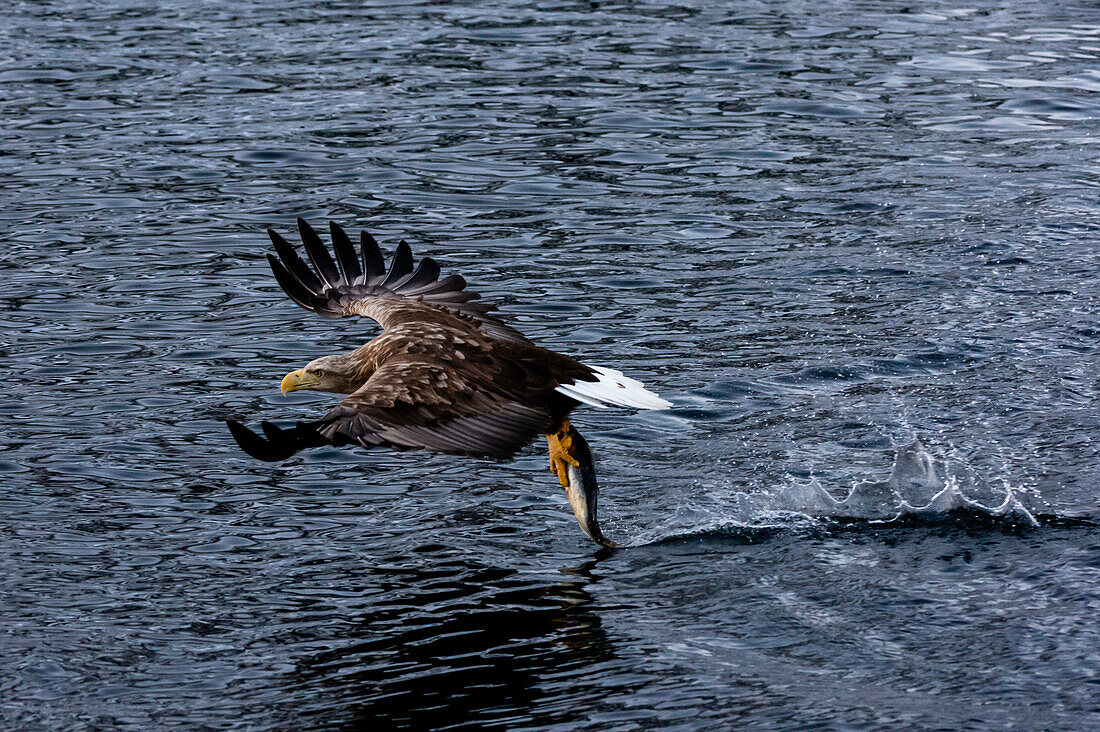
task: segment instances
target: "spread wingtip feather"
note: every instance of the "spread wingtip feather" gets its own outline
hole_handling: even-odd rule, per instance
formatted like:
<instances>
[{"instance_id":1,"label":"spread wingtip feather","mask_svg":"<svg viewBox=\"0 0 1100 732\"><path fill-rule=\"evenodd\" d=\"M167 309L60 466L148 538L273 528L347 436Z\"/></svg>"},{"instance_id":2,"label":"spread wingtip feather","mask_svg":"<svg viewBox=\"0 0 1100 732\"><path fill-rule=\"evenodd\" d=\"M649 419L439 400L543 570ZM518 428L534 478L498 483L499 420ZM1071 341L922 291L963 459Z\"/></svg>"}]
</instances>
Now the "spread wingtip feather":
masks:
<instances>
[{"instance_id":1,"label":"spread wingtip feather","mask_svg":"<svg viewBox=\"0 0 1100 732\"><path fill-rule=\"evenodd\" d=\"M302 258L291 244L274 230L268 229L277 256L268 259L282 289L299 305L329 319L364 314L354 304L374 298L394 296L420 300L430 306L439 306L462 317L471 318L495 337L513 341L526 341L521 334L505 325L497 316L489 314L496 308L489 304L470 302L478 299L480 295L465 290L467 283L460 275L441 277L440 264L430 257L424 257L417 265L407 242L400 241L388 269L377 242L369 233L362 231L358 255L343 228L334 222L329 223L333 247L331 253L315 229L300 216L297 223L302 243L309 261Z\"/></svg>"}]
</instances>

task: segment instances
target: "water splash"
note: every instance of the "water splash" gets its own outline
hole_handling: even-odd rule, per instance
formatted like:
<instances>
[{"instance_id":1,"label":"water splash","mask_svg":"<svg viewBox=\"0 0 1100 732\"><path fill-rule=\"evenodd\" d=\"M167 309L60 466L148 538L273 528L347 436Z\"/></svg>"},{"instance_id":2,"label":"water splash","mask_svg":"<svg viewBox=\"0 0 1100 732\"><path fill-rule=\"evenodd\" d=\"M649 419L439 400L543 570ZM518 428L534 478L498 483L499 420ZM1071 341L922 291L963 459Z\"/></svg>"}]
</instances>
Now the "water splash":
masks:
<instances>
[{"instance_id":1,"label":"water splash","mask_svg":"<svg viewBox=\"0 0 1100 732\"><path fill-rule=\"evenodd\" d=\"M792 530L856 522L871 524L887 524L916 519L930 521L963 518L1002 523L1006 526L1040 526L1033 507L1041 499L1028 489L1014 487L1003 479L994 484L981 478L961 459L936 461L917 438L897 451L888 479L857 481L842 498L829 491L816 478L806 481L791 479L774 491L765 493L730 493L727 485L706 485L693 500L685 503L668 524L640 534L630 544L636 546L685 537L720 533L740 536L748 540L778 530Z\"/></svg>"},{"instance_id":2,"label":"water splash","mask_svg":"<svg viewBox=\"0 0 1100 732\"><path fill-rule=\"evenodd\" d=\"M965 464L954 466L944 463L939 471L936 462L919 441L915 440L898 450L890 477L884 481L866 481L855 484L846 497L839 501L818 485L819 493L830 510L825 515L873 520L896 520L907 515L934 516L963 510L991 517L1004 518L1014 522L1038 527L1039 523L1023 499L1031 495L1002 481L1003 498L997 503L988 505L968 496L965 488L986 493L994 492L967 469Z\"/></svg>"}]
</instances>

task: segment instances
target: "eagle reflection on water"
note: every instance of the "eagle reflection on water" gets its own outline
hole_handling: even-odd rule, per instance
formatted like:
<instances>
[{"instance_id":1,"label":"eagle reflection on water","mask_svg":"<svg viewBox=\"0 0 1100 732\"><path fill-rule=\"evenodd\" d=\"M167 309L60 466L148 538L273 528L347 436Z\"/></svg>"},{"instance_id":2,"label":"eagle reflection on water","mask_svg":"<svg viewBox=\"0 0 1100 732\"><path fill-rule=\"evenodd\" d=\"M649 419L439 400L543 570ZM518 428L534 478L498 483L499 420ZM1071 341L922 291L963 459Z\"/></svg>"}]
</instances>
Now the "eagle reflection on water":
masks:
<instances>
[{"instance_id":1,"label":"eagle reflection on water","mask_svg":"<svg viewBox=\"0 0 1100 732\"><path fill-rule=\"evenodd\" d=\"M328 650L296 658L290 685L299 690L293 713L301 723L317 717L330 728L357 726L369 721L370 728L440 729L514 722L519 715L536 724L567 724L576 710L567 706L537 704L546 695L558 698L560 691L547 691L547 678L554 677L579 703L590 705L602 699L602 678L591 670L615 659L615 651L586 586L593 581L590 572L608 552L600 549L596 557L562 573L562 581L548 582L512 568L489 567L467 556L433 559L430 567L413 565L404 557L370 570L368 582L381 598L365 613L340 624L340 636L332 637L333 627L320 626L311 631L317 638L301 639L306 647L328 646Z\"/></svg>"},{"instance_id":2,"label":"eagle reflection on water","mask_svg":"<svg viewBox=\"0 0 1100 732\"><path fill-rule=\"evenodd\" d=\"M348 395L319 420L300 422L287 430L262 421L262 436L233 420L226 422L240 447L251 456L266 461L284 460L303 449L327 445L421 449L458 455L508 459L542 433L547 436L552 469L565 489L578 523L588 536L603 547L615 546L603 533L596 517L598 487L589 446L567 418L580 404L666 410L671 404L616 370L585 365L569 357L538 346L503 321L458 274L440 278L440 266L428 256L415 265L409 246L401 241L387 271L376 240L362 231L358 254L346 233L336 223L329 223L335 260L311 225L298 218L299 232L312 268L280 234L268 230L277 255L267 255L276 280L295 303L326 318L361 316L375 320L384 333L350 353L323 356L283 377L282 392L308 389Z\"/></svg>"}]
</instances>

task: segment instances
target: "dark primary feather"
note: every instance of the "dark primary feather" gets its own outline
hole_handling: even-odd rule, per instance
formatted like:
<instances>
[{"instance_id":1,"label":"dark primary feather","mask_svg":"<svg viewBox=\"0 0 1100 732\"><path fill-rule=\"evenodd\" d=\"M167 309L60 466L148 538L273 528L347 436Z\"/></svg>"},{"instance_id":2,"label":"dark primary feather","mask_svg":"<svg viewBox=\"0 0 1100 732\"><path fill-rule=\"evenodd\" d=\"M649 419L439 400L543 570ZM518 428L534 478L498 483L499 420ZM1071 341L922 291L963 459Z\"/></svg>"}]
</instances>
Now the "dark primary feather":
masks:
<instances>
[{"instance_id":1,"label":"dark primary feather","mask_svg":"<svg viewBox=\"0 0 1100 732\"><path fill-rule=\"evenodd\" d=\"M358 255L348 236L336 222L330 220L330 230L334 251L342 272L342 283L346 285L355 282L362 272L359 263Z\"/></svg>"},{"instance_id":2,"label":"dark primary feather","mask_svg":"<svg viewBox=\"0 0 1100 732\"><path fill-rule=\"evenodd\" d=\"M406 296L411 297L417 297L423 295L433 294L440 295L444 293L461 294L469 296L473 293L463 292L467 284L464 278L459 275L449 275L446 277L428 282L421 286L416 286L406 290Z\"/></svg>"},{"instance_id":3,"label":"dark primary feather","mask_svg":"<svg viewBox=\"0 0 1100 732\"><path fill-rule=\"evenodd\" d=\"M395 290L399 282L404 276L412 271L413 265L413 259L410 247L405 241L401 241L398 245L391 263L389 271L386 277L379 286Z\"/></svg>"},{"instance_id":4,"label":"dark primary feather","mask_svg":"<svg viewBox=\"0 0 1100 732\"><path fill-rule=\"evenodd\" d=\"M437 281L441 272L439 265L434 260L429 257L424 257L416 268L412 273L394 285L405 292L410 293L418 288Z\"/></svg>"},{"instance_id":5,"label":"dark primary feather","mask_svg":"<svg viewBox=\"0 0 1100 732\"><path fill-rule=\"evenodd\" d=\"M294 249L282 236L272 229L268 229L268 234L275 246L276 252L286 269L301 285L314 294L320 294L323 288L323 283L300 257Z\"/></svg>"},{"instance_id":6,"label":"dark primary feather","mask_svg":"<svg viewBox=\"0 0 1100 732\"><path fill-rule=\"evenodd\" d=\"M360 242L364 274L364 283L369 283L373 280L385 274L385 263L377 241L364 229L361 233Z\"/></svg>"},{"instance_id":7,"label":"dark primary feather","mask_svg":"<svg viewBox=\"0 0 1100 732\"><path fill-rule=\"evenodd\" d=\"M493 313L496 309L494 305L480 301L480 295L466 290L467 282L459 275L442 276L437 261L426 256L416 265L409 245L403 241L399 243L388 270L376 241L364 231L360 236L361 264L346 233L335 223L330 223L335 260L315 230L305 220L298 218L298 226L303 245L312 267L298 255L293 246L275 231L268 230L278 258L269 256L269 262L278 283L295 303L324 317L332 318L366 315L376 320L386 328L392 322L416 319L427 321L445 319L443 313L452 313L495 338L517 342L528 342L524 336L504 323Z\"/></svg>"},{"instance_id":8,"label":"dark primary feather","mask_svg":"<svg viewBox=\"0 0 1100 732\"><path fill-rule=\"evenodd\" d=\"M276 279L286 294L297 304L308 309L312 309L311 302L315 294L309 289L289 271L283 263L273 255L269 253L267 258Z\"/></svg>"},{"instance_id":9,"label":"dark primary feather","mask_svg":"<svg viewBox=\"0 0 1100 732\"><path fill-rule=\"evenodd\" d=\"M323 281L330 286L336 286L341 283L341 277L336 265L320 237L316 232L303 218L299 217L297 223L304 248L311 262Z\"/></svg>"}]
</instances>

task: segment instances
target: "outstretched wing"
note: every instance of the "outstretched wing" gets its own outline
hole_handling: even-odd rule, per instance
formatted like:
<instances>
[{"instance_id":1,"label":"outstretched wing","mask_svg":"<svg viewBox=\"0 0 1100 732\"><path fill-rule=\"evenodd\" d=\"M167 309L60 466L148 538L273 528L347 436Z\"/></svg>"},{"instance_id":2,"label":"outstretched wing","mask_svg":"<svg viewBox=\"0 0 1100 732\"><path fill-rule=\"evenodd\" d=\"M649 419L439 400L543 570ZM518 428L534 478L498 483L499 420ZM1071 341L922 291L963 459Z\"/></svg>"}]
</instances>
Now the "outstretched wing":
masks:
<instances>
[{"instance_id":1,"label":"outstretched wing","mask_svg":"<svg viewBox=\"0 0 1100 732\"><path fill-rule=\"evenodd\" d=\"M492 312L497 309L494 305L480 301L480 295L466 290L466 282L459 274L440 278L441 271L437 262L428 256L415 265L408 243L400 242L387 271L378 243L365 231L361 232L359 254L346 234L335 222L330 222L334 259L320 237L305 220L299 217L297 221L303 245L312 267L303 260L292 245L274 230L267 230L278 256L268 254L268 260L278 283L291 299L302 307L325 317L334 318L357 315L371 318L387 329L396 323L438 318L442 309L475 325L492 337L513 342L529 342L522 334L506 325Z\"/></svg>"},{"instance_id":2,"label":"outstretched wing","mask_svg":"<svg viewBox=\"0 0 1100 732\"><path fill-rule=\"evenodd\" d=\"M228 424L239 445L251 456L268 461L283 460L299 450L326 444L336 445L357 444L365 447L386 446L402 449L421 448L443 453L504 459L513 455L537 436L552 429L552 417L546 409L526 402L521 394L493 385L496 374L467 371L439 361L403 360L383 364L359 390L347 397L318 422L299 423L292 429L281 429L266 422L262 424L264 437L233 421ZM496 384L511 382L506 378L497 380Z\"/></svg>"}]
</instances>

